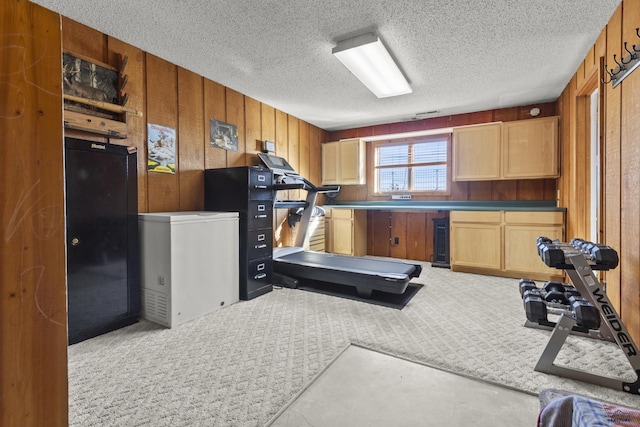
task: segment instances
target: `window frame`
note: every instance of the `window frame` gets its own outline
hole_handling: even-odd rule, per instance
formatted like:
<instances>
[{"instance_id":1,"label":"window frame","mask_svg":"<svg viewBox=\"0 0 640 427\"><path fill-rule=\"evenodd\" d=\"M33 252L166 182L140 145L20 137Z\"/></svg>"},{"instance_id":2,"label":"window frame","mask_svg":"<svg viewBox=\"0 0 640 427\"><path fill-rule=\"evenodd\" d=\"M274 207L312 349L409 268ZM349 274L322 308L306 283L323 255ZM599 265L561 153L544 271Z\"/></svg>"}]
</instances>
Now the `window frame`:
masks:
<instances>
[{"instance_id":1,"label":"window frame","mask_svg":"<svg viewBox=\"0 0 640 427\"><path fill-rule=\"evenodd\" d=\"M439 134L406 138L378 140L373 142L372 160L371 164L372 166L373 196L386 196L400 194L409 194L413 196L449 196L451 193L452 177L452 165L451 161L452 157L452 132L444 132ZM441 165L446 164L446 190L438 191L413 190L411 189L403 190L379 191L378 172L379 169L395 168L403 168L405 167L409 169L409 187L411 188L412 173L411 168L428 165ZM420 143L441 141L446 140L446 152L447 150L446 162L415 163L386 165L381 167L377 165L377 158L378 148L383 146L402 145L412 145Z\"/></svg>"}]
</instances>

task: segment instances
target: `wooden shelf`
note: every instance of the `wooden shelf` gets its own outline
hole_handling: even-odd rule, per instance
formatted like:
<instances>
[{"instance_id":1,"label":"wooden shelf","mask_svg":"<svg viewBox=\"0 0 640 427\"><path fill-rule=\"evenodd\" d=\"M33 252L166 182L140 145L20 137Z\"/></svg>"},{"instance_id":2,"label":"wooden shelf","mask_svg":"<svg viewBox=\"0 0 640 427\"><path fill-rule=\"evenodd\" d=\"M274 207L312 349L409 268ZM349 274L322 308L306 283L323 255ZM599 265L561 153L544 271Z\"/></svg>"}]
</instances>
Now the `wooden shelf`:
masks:
<instances>
[{"instance_id":1,"label":"wooden shelf","mask_svg":"<svg viewBox=\"0 0 640 427\"><path fill-rule=\"evenodd\" d=\"M121 138L123 139L128 137L128 125L126 121L124 122L117 121L77 112L69 110L64 110L64 127L66 128L95 133L108 136L112 138Z\"/></svg>"}]
</instances>

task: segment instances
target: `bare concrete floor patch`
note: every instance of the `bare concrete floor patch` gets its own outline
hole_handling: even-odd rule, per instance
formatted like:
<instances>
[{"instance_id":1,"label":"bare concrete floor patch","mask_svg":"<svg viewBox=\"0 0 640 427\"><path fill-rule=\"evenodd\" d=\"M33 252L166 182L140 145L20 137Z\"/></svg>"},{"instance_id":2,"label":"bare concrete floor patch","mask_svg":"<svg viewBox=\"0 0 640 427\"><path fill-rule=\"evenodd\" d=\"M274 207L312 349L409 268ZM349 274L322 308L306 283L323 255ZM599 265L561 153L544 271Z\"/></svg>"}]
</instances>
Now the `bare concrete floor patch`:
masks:
<instances>
[{"instance_id":1,"label":"bare concrete floor patch","mask_svg":"<svg viewBox=\"0 0 640 427\"><path fill-rule=\"evenodd\" d=\"M515 427L535 425L539 408L539 401L537 396L465 377L357 346L351 345L295 399L274 417L269 424L276 427L293 426L467 426Z\"/></svg>"}]
</instances>

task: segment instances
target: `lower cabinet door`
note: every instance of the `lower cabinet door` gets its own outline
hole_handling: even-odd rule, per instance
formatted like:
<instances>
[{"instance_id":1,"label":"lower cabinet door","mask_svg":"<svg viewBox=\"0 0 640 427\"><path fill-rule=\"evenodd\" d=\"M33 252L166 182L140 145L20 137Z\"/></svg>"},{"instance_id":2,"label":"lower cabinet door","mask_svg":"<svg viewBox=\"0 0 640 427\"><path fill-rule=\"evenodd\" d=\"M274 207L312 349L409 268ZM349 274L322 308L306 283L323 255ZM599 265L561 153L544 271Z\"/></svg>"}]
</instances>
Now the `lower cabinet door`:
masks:
<instances>
[{"instance_id":1,"label":"lower cabinet door","mask_svg":"<svg viewBox=\"0 0 640 427\"><path fill-rule=\"evenodd\" d=\"M352 242L353 236L353 223L351 219L337 219L333 218L331 226L332 240L332 252L338 254L349 255L353 255L353 246Z\"/></svg>"},{"instance_id":2,"label":"lower cabinet door","mask_svg":"<svg viewBox=\"0 0 640 427\"><path fill-rule=\"evenodd\" d=\"M552 275L560 273L556 269L547 267L541 259L537 251L536 241L539 236L549 237L551 239L563 239L563 228L551 226L546 227L538 226L512 225L505 225L505 270L517 271L525 273L540 273Z\"/></svg>"},{"instance_id":3,"label":"lower cabinet door","mask_svg":"<svg viewBox=\"0 0 640 427\"><path fill-rule=\"evenodd\" d=\"M456 223L451 225L451 261L452 265L501 270L501 257L502 249L501 228L499 224Z\"/></svg>"}]
</instances>

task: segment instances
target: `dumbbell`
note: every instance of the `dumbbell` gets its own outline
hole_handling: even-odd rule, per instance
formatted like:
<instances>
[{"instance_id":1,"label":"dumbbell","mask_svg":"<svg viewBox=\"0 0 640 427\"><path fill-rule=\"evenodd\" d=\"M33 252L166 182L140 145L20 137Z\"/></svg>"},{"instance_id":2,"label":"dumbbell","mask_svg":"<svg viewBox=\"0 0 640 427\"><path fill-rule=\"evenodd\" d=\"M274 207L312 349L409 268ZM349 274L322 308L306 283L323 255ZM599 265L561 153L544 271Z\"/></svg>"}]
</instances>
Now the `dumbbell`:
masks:
<instances>
[{"instance_id":1,"label":"dumbbell","mask_svg":"<svg viewBox=\"0 0 640 427\"><path fill-rule=\"evenodd\" d=\"M577 238L573 238L570 242L573 247L580 248L586 241L583 239Z\"/></svg>"},{"instance_id":2,"label":"dumbbell","mask_svg":"<svg viewBox=\"0 0 640 427\"><path fill-rule=\"evenodd\" d=\"M538 236L536 240L537 244L543 243L544 244L548 244L553 242L551 239L545 236Z\"/></svg>"},{"instance_id":3,"label":"dumbbell","mask_svg":"<svg viewBox=\"0 0 640 427\"><path fill-rule=\"evenodd\" d=\"M562 268L565 264L565 254L561 247L556 245L548 244L543 245L539 246L539 255L542 260L548 267L557 268Z\"/></svg>"},{"instance_id":4,"label":"dumbbell","mask_svg":"<svg viewBox=\"0 0 640 427\"><path fill-rule=\"evenodd\" d=\"M595 244L590 250L590 254L593 260L596 264L609 269L614 269L617 267L619 260L617 252L609 246L600 244Z\"/></svg>"},{"instance_id":5,"label":"dumbbell","mask_svg":"<svg viewBox=\"0 0 640 427\"><path fill-rule=\"evenodd\" d=\"M589 248L594 245L592 244L594 243L578 238L573 238L570 243L573 247L579 250L586 252L588 252Z\"/></svg>"},{"instance_id":6,"label":"dumbbell","mask_svg":"<svg viewBox=\"0 0 640 427\"><path fill-rule=\"evenodd\" d=\"M523 300L524 310L525 308L526 318L530 321L536 323L547 322L547 308L545 303L541 297L533 294L532 289L525 292L527 294Z\"/></svg>"},{"instance_id":7,"label":"dumbbell","mask_svg":"<svg viewBox=\"0 0 640 427\"><path fill-rule=\"evenodd\" d=\"M584 253L582 251L569 244L556 241L549 243L545 241L541 241L538 245L538 254L545 264L550 267L560 269L567 269L570 265L565 258L575 255Z\"/></svg>"},{"instance_id":8,"label":"dumbbell","mask_svg":"<svg viewBox=\"0 0 640 427\"><path fill-rule=\"evenodd\" d=\"M598 309L590 302L583 297L573 296L569 297L569 302L572 312L574 313L577 325L589 329L595 330L600 328L601 318Z\"/></svg>"},{"instance_id":9,"label":"dumbbell","mask_svg":"<svg viewBox=\"0 0 640 427\"><path fill-rule=\"evenodd\" d=\"M588 241L581 239L575 238L571 240L571 245L575 248L585 253L593 256L595 248L599 247L611 249L605 245Z\"/></svg>"},{"instance_id":10,"label":"dumbbell","mask_svg":"<svg viewBox=\"0 0 640 427\"><path fill-rule=\"evenodd\" d=\"M543 296L540 291L541 290L537 288L535 289L529 289L524 292L523 296L523 300L529 296L533 296L541 298L544 300Z\"/></svg>"},{"instance_id":11,"label":"dumbbell","mask_svg":"<svg viewBox=\"0 0 640 427\"><path fill-rule=\"evenodd\" d=\"M564 292L565 288L565 284L563 282L555 281L546 281L542 287L542 289L546 292L555 291L559 291Z\"/></svg>"},{"instance_id":12,"label":"dumbbell","mask_svg":"<svg viewBox=\"0 0 640 427\"><path fill-rule=\"evenodd\" d=\"M553 247L557 249L563 249L566 245L566 244L556 239L552 241L550 238L541 236L536 239L536 246L538 251L538 255L543 259L543 252L545 248L549 248ZM546 249L547 251L550 249Z\"/></svg>"},{"instance_id":13,"label":"dumbbell","mask_svg":"<svg viewBox=\"0 0 640 427\"><path fill-rule=\"evenodd\" d=\"M575 287L570 284L561 282L553 281L548 281L543 285L543 289L547 292L551 291L555 291L564 293L567 299L572 295L578 296L582 295Z\"/></svg>"},{"instance_id":14,"label":"dumbbell","mask_svg":"<svg viewBox=\"0 0 640 427\"><path fill-rule=\"evenodd\" d=\"M524 279L520 279L519 284L520 293L522 298L524 298L524 292L528 290L538 289L534 281L527 279L522 278Z\"/></svg>"},{"instance_id":15,"label":"dumbbell","mask_svg":"<svg viewBox=\"0 0 640 427\"><path fill-rule=\"evenodd\" d=\"M567 305L568 303L568 298L565 294L565 283L553 281L549 281L544 284L542 289L545 291L543 298L546 302L558 304Z\"/></svg>"},{"instance_id":16,"label":"dumbbell","mask_svg":"<svg viewBox=\"0 0 640 427\"><path fill-rule=\"evenodd\" d=\"M596 246L596 243L590 242L586 242L582 245L581 250L584 252L588 254L591 254L592 249Z\"/></svg>"},{"instance_id":17,"label":"dumbbell","mask_svg":"<svg viewBox=\"0 0 640 427\"><path fill-rule=\"evenodd\" d=\"M589 255L591 260L602 269L613 269L617 267L619 260L617 252L607 245L585 241L581 239L573 238L571 243L574 247Z\"/></svg>"},{"instance_id":18,"label":"dumbbell","mask_svg":"<svg viewBox=\"0 0 640 427\"><path fill-rule=\"evenodd\" d=\"M542 236L539 236L536 240L536 245L538 252L539 256L541 256L541 249L546 245L552 244L553 242L550 238Z\"/></svg>"},{"instance_id":19,"label":"dumbbell","mask_svg":"<svg viewBox=\"0 0 640 427\"><path fill-rule=\"evenodd\" d=\"M564 292L566 297L568 298L571 296L581 296L580 292L573 286L572 286L568 284L564 284Z\"/></svg>"}]
</instances>

